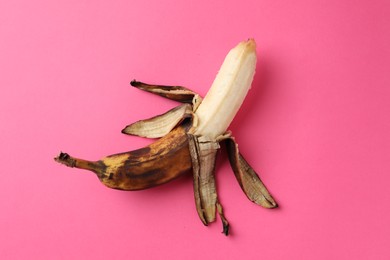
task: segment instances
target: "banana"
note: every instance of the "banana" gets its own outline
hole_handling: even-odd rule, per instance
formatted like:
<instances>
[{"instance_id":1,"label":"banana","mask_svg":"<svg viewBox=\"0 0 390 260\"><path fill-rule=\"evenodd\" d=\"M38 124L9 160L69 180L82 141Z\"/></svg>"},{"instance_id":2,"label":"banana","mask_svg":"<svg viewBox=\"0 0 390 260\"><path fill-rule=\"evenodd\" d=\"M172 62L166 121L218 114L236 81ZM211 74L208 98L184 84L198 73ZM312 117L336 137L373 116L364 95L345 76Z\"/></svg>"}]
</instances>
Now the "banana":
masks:
<instances>
[{"instance_id":1,"label":"banana","mask_svg":"<svg viewBox=\"0 0 390 260\"><path fill-rule=\"evenodd\" d=\"M67 166L88 170L94 172L102 183L110 188L124 190L138 190L150 188L173 180L192 170L196 210L202 223L206 225L215 221L217 212L221 219L224 234L228 236L230 227L218 197L215 181L215 165L221 142L225 144L231 166L239 184L249 200L265 208L274 208L278 206L258 175L243 157L234 138L227 129L243 102L250 88L255 73L256 63L256 44L253 38L240 43L228 53L209 91L204 99L198 94L187 88L180 86L153 85L134 80L130 84L134 87L179 102L183 104L155 117L138 121L125 127L121 133L149 138L160 138L148 146L132 151L107 156L97 161L90 161L73 157L66 153L62 153L53 159L58 162Z\"/></svg>"}]
</instances>

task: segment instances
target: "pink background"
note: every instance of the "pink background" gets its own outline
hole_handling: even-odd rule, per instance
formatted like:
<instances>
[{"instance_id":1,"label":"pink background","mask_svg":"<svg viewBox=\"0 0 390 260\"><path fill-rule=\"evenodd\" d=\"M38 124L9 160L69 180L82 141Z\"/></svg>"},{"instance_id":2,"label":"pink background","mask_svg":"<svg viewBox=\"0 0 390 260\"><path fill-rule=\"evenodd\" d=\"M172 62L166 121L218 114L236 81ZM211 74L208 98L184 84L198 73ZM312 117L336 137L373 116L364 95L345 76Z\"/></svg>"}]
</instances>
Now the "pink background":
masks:
<instances>
[{"instance_id":1,"label":"pink background","mask_svg":"<svg viewBox=\"0 0 390 260\"><path fill-rule=\"evenodd\" d=\"M1 174L0 209L0 259L390 259L390 75L390 1L297 1L181 1L177 0L161 1L14 0L0 2L0 115L1 129L0 142ZM148 144L150 140L122 135L119 131L129 123L161 113L178 104L131 88L128 83L135 78L146 82L186 86L205 95L224 57L230 48L249 37L254 37L258 45L258 66L252 90L231 127L243 153L262 178L279 203L280 209L267 210L250 203L240 189L225 157L219 161L217 175L219 194L232 228L232 235L227 238L220 234L221 224L219 220L207 228L202 225L196 214L190 175L158 188L137 192L123 192L104 188L92 173L68 168L55 163L52 158L62 151L88 159L98 159L108 154L132 150Z\"/></svg>"}]
</instances>

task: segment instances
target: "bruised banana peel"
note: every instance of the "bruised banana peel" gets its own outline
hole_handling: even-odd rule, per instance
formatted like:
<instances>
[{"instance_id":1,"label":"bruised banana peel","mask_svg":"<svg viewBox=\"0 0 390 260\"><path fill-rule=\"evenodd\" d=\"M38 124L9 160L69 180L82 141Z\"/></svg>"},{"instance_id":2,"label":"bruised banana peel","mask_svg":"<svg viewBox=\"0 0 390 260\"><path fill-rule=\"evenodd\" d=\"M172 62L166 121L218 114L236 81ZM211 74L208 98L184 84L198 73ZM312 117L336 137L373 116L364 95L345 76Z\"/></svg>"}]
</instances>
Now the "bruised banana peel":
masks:
<instances>
[{"instance_id":1,"label":"bruised banana peel","mask_svg":"<svg viewBox=\"0 0 390 260\"><path fill-rule=\"evenodd\" d=\"M188 144L187 132L190 125L187 123L177 127L164 137L145 147L133 151L111 155L103 158L98 161L89 161L72 157L65 153L61 153L55 160L70 167L72 167L89 170L95 173L101 182L105 185L110 188L122 190L140 190L150 188L170 181L189 171L192 167Z\"/></svg>"},{"instance_id":2,"label":"bruised banana peel","mask_svg":"<svg viewBox=\"0 0 390 260\"><path fill-rule=\"evenodd\" d=\"M150 145L133 151L111 155L96 161L89 161L72 157L62 152L54 160L70 167L89 170L95 173L101 182L109 188L124 190L139 190L153 187L171 181L191 170L193 174L195 203L198 214L203 224L207 225L215 221L217 212L220 217L223 225L223 233L228 236L229 230L229 224L223 213L223 208L218 198L215 181L215 164L220 143L225 143L230 163L237 180L249 200L265 208L276 208L277 204L270 194L257 174L240 153L236 142L227 129L243 102L252 82L256 65L256 45L253 38L240 43L228 53L209 91L203 100L200 95L184 87L176 86L152 85L133 80L130 84L139 89L173 100L184 103L163 114L144 120L140 120L123 128L122 133L150 138L160 138Z\"/></svg>"}]
</instances>

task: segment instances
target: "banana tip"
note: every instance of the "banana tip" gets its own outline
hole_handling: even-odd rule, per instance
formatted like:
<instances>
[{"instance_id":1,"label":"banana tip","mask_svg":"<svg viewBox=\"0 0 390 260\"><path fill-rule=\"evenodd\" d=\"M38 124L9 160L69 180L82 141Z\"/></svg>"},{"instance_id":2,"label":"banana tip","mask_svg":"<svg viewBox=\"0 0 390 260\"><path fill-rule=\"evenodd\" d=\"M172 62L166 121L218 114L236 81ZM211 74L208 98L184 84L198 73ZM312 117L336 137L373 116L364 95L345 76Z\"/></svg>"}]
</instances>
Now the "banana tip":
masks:
<instances>
[{"instance_id":1,"label":"banana tip","mask_svg":"<svg viewBox=\"0 0 390 260\"><path fill-rule=\"evenodd\" d=\"M246 42L247 47L250 49L251 49L255 50L256 48L256 43L254 39L255 38L249 38Z\"/></svg>"},{"instance_id":2,"label":"banana tip","mask_svg":"<svg viewBox=\"0 0 390 260\"><path fill-rule=\"evenodd\" d=\"M138 85L139 82L135 79L133 79L130 83L131 86L135 86Z\"/></svg>"},{"instance_id":3,"label":"banana tip","mask_svg":"<svg viewBox=\"0 0 390 260\"><path fill-rule=\"evenodd\" d=\"M65 165L69 167L74 167L75 165L75 161L70 155L66 153L60 152L60 154L56 157L53 159L57 162Z\"/></svg>"},{"instance_id":4,"label":"banana tip","mask_svg":"<svg viewBox=\"0 0 390 260\"><path fill-rule=\"evenodd\" d=\"M229 224L224 225L226 224L223 225L223 229L222 233L226 236L230 235L229 234L229 230L230 228Z\"/></svg>"},{"instance_id":5,"label":"banana tip","mask_svg":"<svg viewBox=\"0 0 390 260\"><path fill-rule=\"evenodd\" d=\"M128 130L128 126L127 126L121 130L121 133L128 135L130 135L129 131Z\"/></svg>"},{"instance_id":6,"label":"banana tip","mask_svg":"<svg viewBox=\"0 0 390 260\"><path fill-rule=\"evenodd\" d=\"M269 206L270 209L277 208L280 206L274 201L270 201L270 208Z\"/></svg>"}]
</instances>

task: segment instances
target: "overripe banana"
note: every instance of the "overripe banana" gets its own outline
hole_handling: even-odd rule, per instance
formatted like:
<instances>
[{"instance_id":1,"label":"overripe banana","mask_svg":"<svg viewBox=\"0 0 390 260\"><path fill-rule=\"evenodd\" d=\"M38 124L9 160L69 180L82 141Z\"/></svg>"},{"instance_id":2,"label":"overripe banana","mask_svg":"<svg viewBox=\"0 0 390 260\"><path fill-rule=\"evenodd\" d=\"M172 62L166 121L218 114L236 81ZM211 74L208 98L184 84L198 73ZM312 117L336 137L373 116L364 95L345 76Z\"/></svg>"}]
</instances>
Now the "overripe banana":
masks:
<instances>
[{"instance_id":1,"label":"overripe banana","mask_svg":"<svg viewBox=\"0 0 390 260\"><path fill-rule=\"evenodd\" d=\"M150 85L135 80L131 82L131 86L183 103L183 104L161 115L148 119L136 122L125 127L122 133L150 138L161 138L148 146L133 151L107 156L98 161L89 161L72 157L62 152L54 159L58 162L70 167L85 169L94 172L103 184L111 188L125 190L136 190L145 189L165 183L174 179L191 170L193 174L195 203L198 214L202 222L206 225L216 220L216 212L220 215L223 225L223 233L228 236L229 230L229 224L224 215L222 206L218 199L214 177L217 152L220 147L220 143L225 143L229 160L235 175L243 191L251 201L266 208L274 208L278 206L256 173L239 152L237 144L227 129L241 105L251 85L255 71L256 63L256 45L253 38L240 43L228 53L209 91L203 100L200 95L184 87L177 86Z\"/></svg>"}]
</instances>

